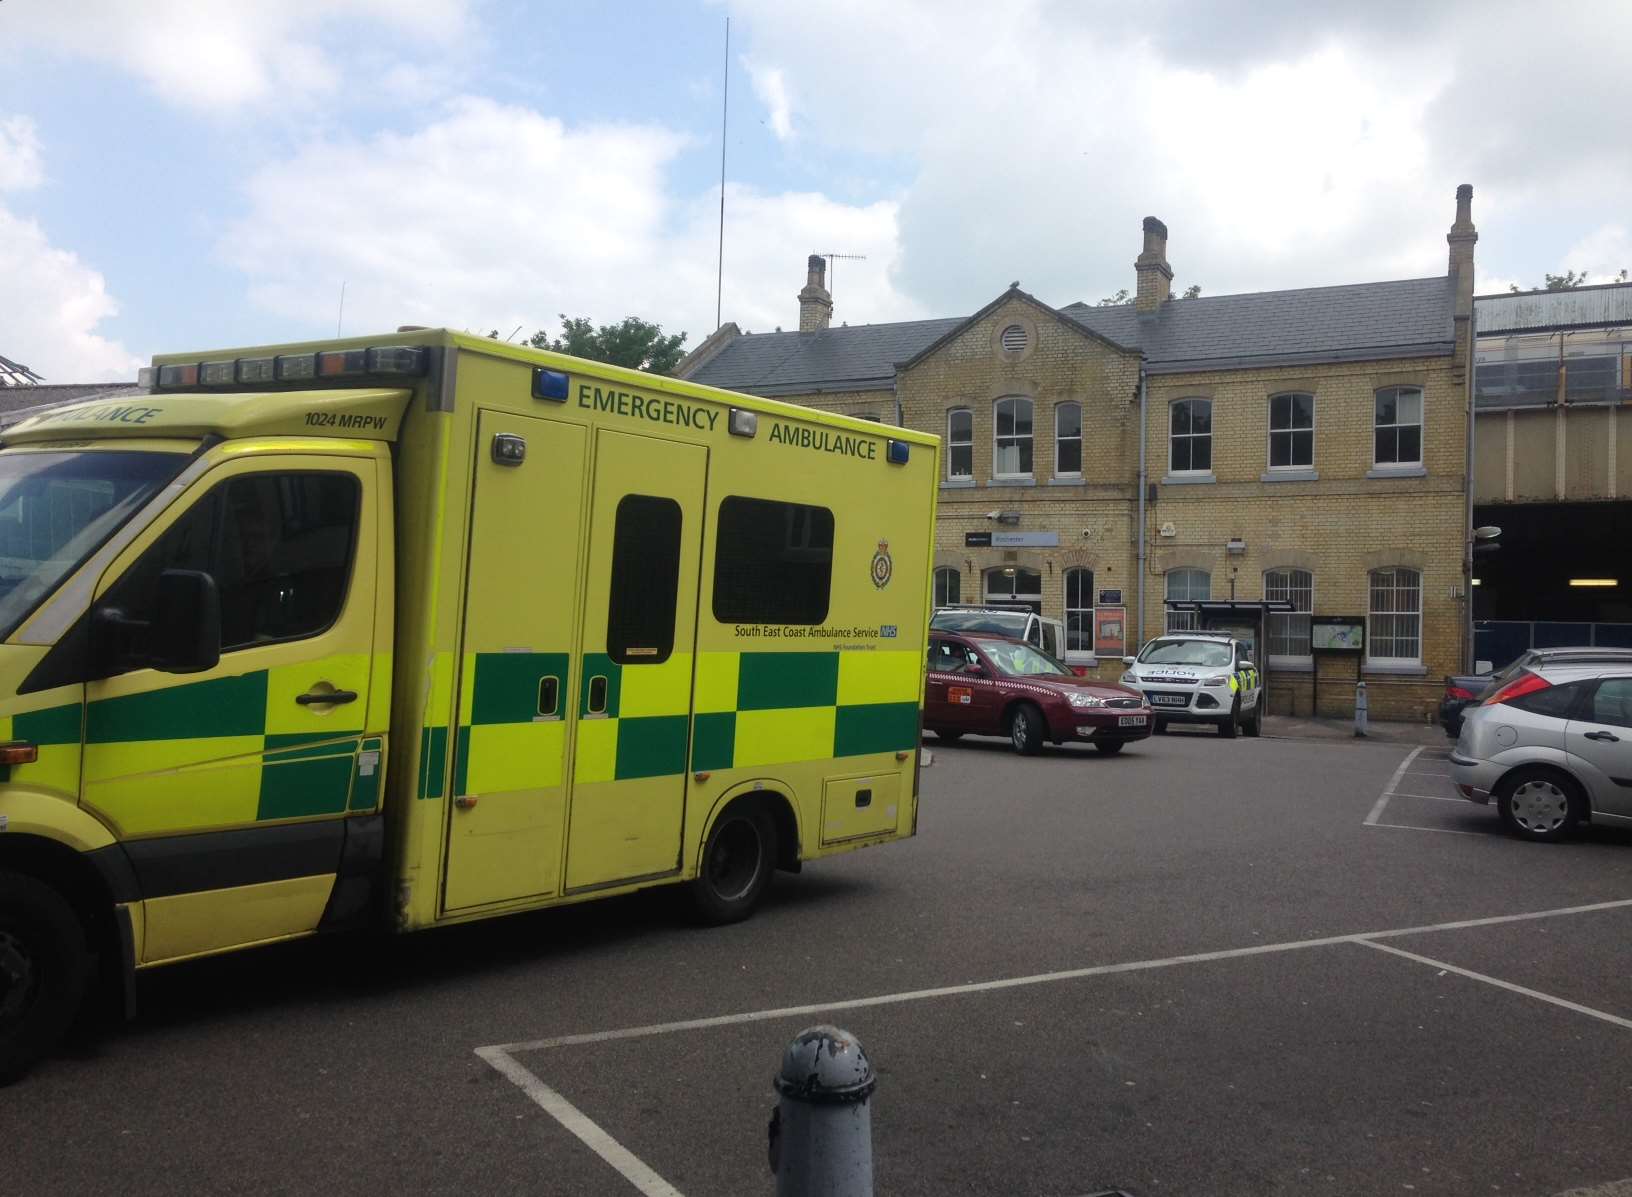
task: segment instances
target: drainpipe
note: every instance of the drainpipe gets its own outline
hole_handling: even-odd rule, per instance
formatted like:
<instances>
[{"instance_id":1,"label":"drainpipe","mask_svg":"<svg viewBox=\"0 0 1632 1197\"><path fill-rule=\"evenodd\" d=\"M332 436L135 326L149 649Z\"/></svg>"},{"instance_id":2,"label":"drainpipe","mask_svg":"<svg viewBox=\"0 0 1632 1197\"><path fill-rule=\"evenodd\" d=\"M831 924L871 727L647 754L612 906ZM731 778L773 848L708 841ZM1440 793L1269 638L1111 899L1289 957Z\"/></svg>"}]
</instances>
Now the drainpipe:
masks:
<instances>
[{"instance_id":1,"label":"drainpipe","mask_svg":"<svg viewBox=\"0 0 1632 1197\"><path fill-rule=\"evenodd\" d=\"M1466 438L1464 560L1464 588L1465 604L1463 669L1466 674L1473 674L1476 663L1474 620L1473 578L1475 565L1473 551L1474 461L1476 422L1476 390L1475 385L1477 321L1477 304L1472 302L1470 311L1466 369L1467 434Z\"/></svg>"},{"instance_id":2,"label":"drainpipe","mask_svg":"<svg viewBox=\"0 0 1632 1197\"><path fill-rule=\"evenodd\" d=\"M1137 565L1138 570L1137 593L1138 614L1137 621L1137 642L1132 655L1136 655L1145 642L1145 596L1147 551L1146 547L1147 443L1147 381L1144 363L1141 359L1138 390L1139 406L1139 458L1137 508L1138 512Z\"/></svg>"}]
</instances>

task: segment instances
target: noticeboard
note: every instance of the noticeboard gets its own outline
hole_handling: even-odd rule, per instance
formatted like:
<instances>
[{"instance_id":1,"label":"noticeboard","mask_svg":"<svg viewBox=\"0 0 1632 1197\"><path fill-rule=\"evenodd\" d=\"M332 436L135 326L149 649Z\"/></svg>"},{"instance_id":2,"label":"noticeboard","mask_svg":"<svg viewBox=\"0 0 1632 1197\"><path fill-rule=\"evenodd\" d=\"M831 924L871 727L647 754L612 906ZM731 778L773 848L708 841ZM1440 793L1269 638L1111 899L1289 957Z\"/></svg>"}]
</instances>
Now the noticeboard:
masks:
<instances>
[{"instance_id":1,"label":"noticeboard","mask_svg":"<svg viewBox=\"0 0 1632 1197\"><path fill-rule=\"evenodd\" d=\"M1096 656L1119 658L1126 653L1126 612L1124 607L1097 607L1094 612L1094 651Z\"/></svg>"},{"instance_id":2,"label":"noticeboard","mask_svg":"<svg viewBox=\"0 0 1632 1197\"><path fill-rule=\"evenodd\" d=\"M1354 654L1363 653L1365 622L1362 617L1311 617L1311 652Z\"/></svg>"}]
</instances>

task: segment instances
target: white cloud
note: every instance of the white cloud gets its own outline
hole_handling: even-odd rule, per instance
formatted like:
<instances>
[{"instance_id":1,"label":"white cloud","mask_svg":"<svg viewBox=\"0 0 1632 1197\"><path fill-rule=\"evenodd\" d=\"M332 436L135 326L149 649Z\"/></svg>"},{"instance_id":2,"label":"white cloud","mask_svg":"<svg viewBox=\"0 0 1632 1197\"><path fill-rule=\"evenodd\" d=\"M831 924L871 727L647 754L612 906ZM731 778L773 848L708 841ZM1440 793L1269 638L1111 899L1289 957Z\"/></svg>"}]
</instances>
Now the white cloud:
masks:
<instances>
[{"instance_id":1,"label":"white cloud","mask_svg":"<svg viewBox=\"0 0 1632 1197\"><path fill-rule=\"evenodd\" d=\"M559 312L608 322L633 314L688 333L694 346L714 327L718 192L707 192L679 205L666 200L668 170L688 141L669 129L647 125L568 126L529 109L466 97L411 135L381 134L365 142L315 142L291 159L262 169L244 187L248 209L221 241L220 255L247 275L253 300L273 312L315 327L314 313L331 313L346 283L346 331L388 330L403 322L481 330L555 330ZM836 240L869 258L840 279L839 315L851 321L890 318L912 309L889 283L897 257L895 206L885 201L855 208L810 194L767 195L749 188L731 188L727 198L725 317L762 331L776 324L795 325L806 254Z\"/></svg>"},{"instance_id":2,"label":"white cloud","mask_svg":"<svg viewBox=\"0 0 1632 1197\"><path fill-rule=\"evenodd\" d=\"M9 53L20 53L30 42L115 64L140 77L171 102L215 113L262 101L285 105L338 90L341 71L316 39L324 31L349 22L369 22L371 39L405 36L449 46L467 31L470 0L259 0L142 0L141 4L122 0L41 0L9 6L6 15ZM363 91L373 91L373 72Z\"/></svg>"},{"instance_id":3,"label":"white cloud","mask_svg":"<svg viewBox=\"0 0 1632 1197\"><path fill-rule=\"evenodd\" d=\"M1610 283L1623 270L1632 271L1632 233L1625 224L1607 224L1598 228L1572 246L1565 254L1563 268L1587 272L1589 283Z\"/></svg>"},{"instance_id":4,"label":"white cloud","mask_svg":"<svg viewBox=\"0 0 1632 1197\"><path fill-rule=\"evenodd\" d=\"M100 274L81 263L73 253L53 247L37 222L20 217L0 203L0 327L0 352L52 382L133 380L140 361L119 344L96 333L97 324L118 312ZM37 133L27 117L0 119L0 191L23 191L40 185L44 175Z\"/></svg>"},{"instance_id":5,"label":"white cloud","mask_svg":"<svg viewBox=\"0 0 1632 1197\"><path fill-rule=\"evenodd\" d=\"M745 58L743 64L749 72L751 84L756 95L767 109L768 119L773 133L779 141L788 142L794 135L792 120L792 104L785 74L780 68L762 65Z\"/></svg>"}]
</instances>

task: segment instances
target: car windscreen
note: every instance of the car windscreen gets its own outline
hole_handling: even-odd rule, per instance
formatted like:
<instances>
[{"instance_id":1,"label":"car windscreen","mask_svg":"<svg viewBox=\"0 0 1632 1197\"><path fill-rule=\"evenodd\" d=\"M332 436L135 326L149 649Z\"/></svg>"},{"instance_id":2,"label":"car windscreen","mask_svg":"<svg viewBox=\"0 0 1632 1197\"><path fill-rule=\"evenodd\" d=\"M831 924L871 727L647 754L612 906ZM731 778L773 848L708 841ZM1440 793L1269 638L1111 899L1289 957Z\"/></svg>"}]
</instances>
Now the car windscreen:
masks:
<instances>
[{"instance_id":1,"label":"car windscreen","mask_svg":"<svg viewBox=\"0 0 1632 1197\"><path fill-rule=\"evenodd\" d=\"M964 632L987 632L1020 638L1024 636L1028 618L1027 613L992 611L961 611L944 610L935 612L931 621L931 628L938 630Z\"/></svg>"},{"instance_id":2,"label":"car windscreen","mask_svg":"<svg viewBox=\"0 0 1632 1197\"><path fill-rule=\"evenodd\" d=\"M7 636L72 572L163 485L177 475L189 459L187 454L149 451L44 451L22 450L0 454L0 636Z\"/></svg>"},{"instance_id":3,"label":"car windscreen","mask_svg":"<svg viewBox=\"0 0 1632 1197\"><path fill-rule=\"evenodd\" d=\"M1023 677L1036 676L1074 676L1068 667L1033 646L1024 643L987 641L981 643L981 648L1001 672L1009 676Z\"/></svg>"},{"instance_id":4,"label":"car windscreen","mask_svg":"<svg viewBox=\"0 0 1632 1197\"><path fill-rule=\"evenodd\" d=\"M1195 640L1159 640L1147 645L1138 658L1141 664L1162 664L1203 667L1228 667L1232 662L1232 652L1228 644L1211 641Z\"/></svg>"}]
</instances>

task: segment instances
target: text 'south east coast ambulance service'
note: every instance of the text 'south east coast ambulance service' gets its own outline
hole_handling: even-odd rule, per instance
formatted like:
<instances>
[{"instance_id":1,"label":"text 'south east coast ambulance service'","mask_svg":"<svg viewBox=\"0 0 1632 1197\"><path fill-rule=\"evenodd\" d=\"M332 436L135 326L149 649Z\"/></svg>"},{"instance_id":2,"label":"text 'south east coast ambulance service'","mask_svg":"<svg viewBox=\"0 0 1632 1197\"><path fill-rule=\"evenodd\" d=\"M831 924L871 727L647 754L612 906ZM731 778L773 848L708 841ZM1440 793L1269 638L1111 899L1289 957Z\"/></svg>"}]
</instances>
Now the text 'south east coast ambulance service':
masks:
<instances>
[{"instance_id":1,"label":"text 'south east coast ambulance service'","mask_svg":"<svg viewBox=\"0 0 1632 1197\"><path fill-rule=\"evenodd\" d=\"M707 920L740 919L752 909L774 869L914 834L937 462L937 438L441 330L383 338L158 358L137 398L79 404L32 417L4 433L0 471L0 1074L19 1072L65 1029L95 976L128 984L135 970L240 947L373 924L408 930L684 881Z\"/></svg>"}]
</instances>

